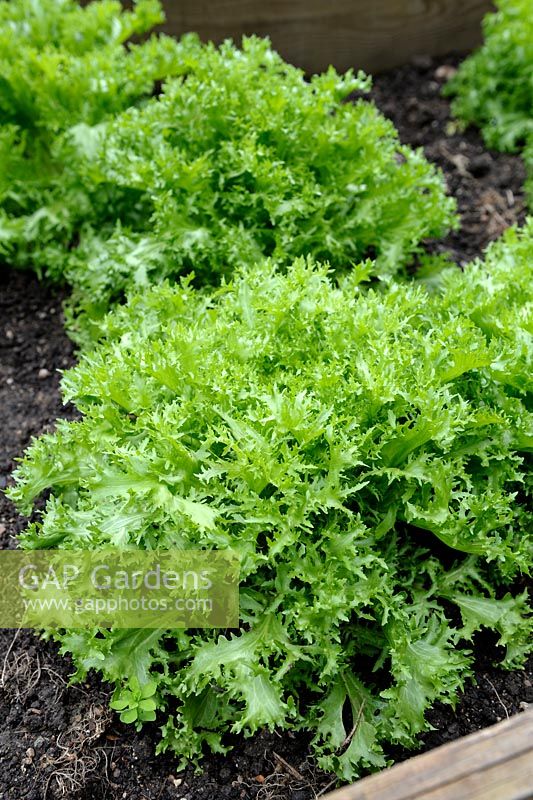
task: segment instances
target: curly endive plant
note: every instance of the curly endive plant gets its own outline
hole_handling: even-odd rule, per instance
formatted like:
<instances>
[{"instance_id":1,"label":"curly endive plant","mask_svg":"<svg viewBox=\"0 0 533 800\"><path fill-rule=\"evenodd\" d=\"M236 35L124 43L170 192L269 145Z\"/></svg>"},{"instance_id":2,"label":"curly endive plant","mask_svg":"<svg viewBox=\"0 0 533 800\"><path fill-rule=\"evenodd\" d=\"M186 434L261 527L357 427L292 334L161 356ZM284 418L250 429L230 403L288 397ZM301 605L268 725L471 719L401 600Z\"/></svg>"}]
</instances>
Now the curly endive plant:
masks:
<instances>
[{"instance_id":1,"label":"curly endive plant","mask_svg":"<svg viewBox=\"0 0 533 800\"><path fill-rule=\"evenodd\" d=\"M520 152L524 155L529 176L527 185L530 205L533 201L532 183L533 179L533 70L533 8L530 0L496 0L496 13L487 14L483 22L485 40L482 47L462 63L457 74L445 87L445 93L454 96L452 108L456 116L465 123L479 126L487 145L501 151Z\"/></svg>"},{"instance_id":2,"label":"curly endive plant","mask_svg":"<svg viewBox=\"0 0 533 800\"><path fill-rule=\"evenodd\" d=\"M531 80L533 69L533 18L530 0L497 0L495 13L487 14L483 21L484 37L483 46L463 62L457 74L446 86L446 93L454 95L453 108L458 117L466 122L478 125L481 129L487 145L500 150L511 151L518 149L529 136L533 135L533 84Z\"/></svg>"},{"instance_id":3,"label":"curly endive plant","mask_svg":"<svg viewBox=\"0 0 533 800\"><path fill-rule=\"evenodd\" d=\"M184 764L197 759L205 747L224 752L229 731L250 735L263 726L310 731L319 765L346 780L385 764L384 743L412 746L427 725L424 712L437 700L452 703L471 672L473 635L483 627L497 632L504 666L519 667L530 644L526 597L511 586L531 565L531 474L526 469L533 442L531 410L533 223L521 231L511 230L464 273L455 268L444 273L435 285L395 285L379 290L358 289L372 267L364 263L336 284L325 267L300 257L283 273L270 263L239 271L210 297L193 290L186 280L179 286L162 285L132 299L105 319L103 341L64 377L64 394L84 415L79 422L59 421L57 431L35 440L18 471L11 495L26 513L45 489L49 494L42 516L20 538L24 548L233 548L241 558L240 630L117 630L56 632L64 653L71 653L80 680L92 668L116 686L113 706L141 725L136 709L144 685L161 726L160 750L173 750Z\"/></svg>"},{"instance_id":4,"label":"curly endive plant","mask_svg":"<svg viewBox=\"0 0 533 800\"><path fill-rule=\"evenodd\" d=\"M52 3L39 0L39 22L57 32L57 48L52 50L37 39L25 83L17 83L27 59L15 44L0 57L13 80L0 92L0 164L7 164L0 188L0 247L7 262L32 268L73 286L72 310L96 319L127 292L195 272L195 285L215 285L237 268L269 256L286 266L297 256L311 255L342 271L366 257L376 258L375 274L386 279L416 260L427 238L442 236L456 223L454 201L446 195L442 174L418 152L401 144L394 126L367 100L353 96L368 91L371 80L361 73L339 75L332 69L307 80L302 71L284 62L265 39L245 38L240 49L229 41L217 48L189 35L178 42L162 37L125 49L123 39L158 15L156 2L139 2L133 15L117 15L117 3L92 3L83 12L72 1L62 0L66 21ZM36 28L28 0L0 5L0 14L9 19L9 7ZM28 167L25 147L35 151L29 125L38 130L46 157ZM156 78L167 79L150 99ZM21 23L10 23L20 37ZM32 102L26 113L26 93ZM73 33L80 30L81 45Z\"/></svg>"},{"instance_id":5,"label":"curly endive plant","mask_svg":"<svg viewBox=\"0 0 533 800\"><path fill-rule=\"evenodd\" d=\"M73 247L74 219L81 225L90 202L83 191L75 192L66 175L71 160L63 141L75 139L78 126L89 130L128 108L142 105L167 77L183 72L183 47L171 37L160 35L133 42L165 19L159 0L135 0L130 11L116 0L96 0L83 6L74 0L0 0L0 251L13 262L28 263L40 272L53 274L46 261L46 246L50 237ZM29 257L32 246L38 242L42 259Z\"/></svg>"}]
</instances>

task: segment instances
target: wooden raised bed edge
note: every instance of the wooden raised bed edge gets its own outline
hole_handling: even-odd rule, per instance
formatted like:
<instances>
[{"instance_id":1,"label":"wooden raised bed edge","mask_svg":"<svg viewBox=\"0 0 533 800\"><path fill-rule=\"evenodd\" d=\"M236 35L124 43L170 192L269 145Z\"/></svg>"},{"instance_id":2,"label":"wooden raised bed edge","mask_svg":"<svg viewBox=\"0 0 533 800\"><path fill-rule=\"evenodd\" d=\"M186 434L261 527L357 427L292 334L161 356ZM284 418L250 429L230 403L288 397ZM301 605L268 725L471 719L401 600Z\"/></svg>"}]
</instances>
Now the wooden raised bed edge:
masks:
<instances>
[{"instance_id":1,"label":"wooden raised bed edge","mask_svg":"<svg viewBox=\"0 0 533 800\"><path fill-rule=\"evenodd\" d=\"M481 42L481 19L492 7L490 0L330 0L329 4L316 0L275 0L268 2L261 0L163 0L167 16L166 32L176 35L195 30L203 40L221 41L229 37L238 42L244 33L270 37L274 46L285 59L311 73L324 70L332 63L340 71L352 68L375 72L403 64L418 54L441 55L451 51L467 52Z\"/></svg>"},{"instance_id":2,"label":"wooden raised bed edge","mask_svg":"<svg viewBox=\"0 0 533 800\"><path fill-rule=\"evenodd\" d=\"M526 800L533 797L533 710L528 710L509 719L421 755L326 795L325 800Z\"/></svg>"}]
</instances>

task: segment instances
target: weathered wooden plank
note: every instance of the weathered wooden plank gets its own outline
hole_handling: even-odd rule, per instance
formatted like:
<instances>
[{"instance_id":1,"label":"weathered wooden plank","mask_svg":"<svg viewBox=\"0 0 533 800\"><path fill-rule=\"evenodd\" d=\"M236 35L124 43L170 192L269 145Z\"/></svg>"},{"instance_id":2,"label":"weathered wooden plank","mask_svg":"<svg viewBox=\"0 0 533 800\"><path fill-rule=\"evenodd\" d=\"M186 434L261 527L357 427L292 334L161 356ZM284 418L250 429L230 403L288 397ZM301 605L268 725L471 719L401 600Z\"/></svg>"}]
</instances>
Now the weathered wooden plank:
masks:
<instances>
[{"instance_id":1,"label":"weathered wooden plank","mask_svg":"<svg viewBox=\"0 0 533 800\"><path fill-rule=\"evenodd\" d=\"M416 796L418 800L527 800L533 796L533 779L532 752L525 752L508 762L500 763L469 775L461 779L439 787L429 792ZM449 769L453 769L452 763Z\"/></svg>"},{"instance_id":2,"label":"weathered wooden plank","mask_svg":"<svg viewBox=\"0 0 533 800\"><path fill-rule=\"evenodd\" d=\"M505 721L414 758L389 769L361 780L355 784L328 794L325 800L524 800L533 797L533 711L528 711Z\"/></svg>"},{"instance_id":3,"label":"weathered wooden plank","mask_svg":"<svg viewBox=\"0 0 533 800\"><path fill-rule=\"evenodd\" d=\"M310 72L319 71L332 64L341 70L353 67L376 71L403 63L416 54L427 53L437 55L453 50L469 50L481 40L480 21L491 5L490 0L330 0L329 4L316 0L273 0L269 3L262 0L166 0L167 31L174 34L197 30L202 38L218 42L228 37L239 39L244 34L270 35L275 47L286 59Z\"/></svg>"}]
</instances>

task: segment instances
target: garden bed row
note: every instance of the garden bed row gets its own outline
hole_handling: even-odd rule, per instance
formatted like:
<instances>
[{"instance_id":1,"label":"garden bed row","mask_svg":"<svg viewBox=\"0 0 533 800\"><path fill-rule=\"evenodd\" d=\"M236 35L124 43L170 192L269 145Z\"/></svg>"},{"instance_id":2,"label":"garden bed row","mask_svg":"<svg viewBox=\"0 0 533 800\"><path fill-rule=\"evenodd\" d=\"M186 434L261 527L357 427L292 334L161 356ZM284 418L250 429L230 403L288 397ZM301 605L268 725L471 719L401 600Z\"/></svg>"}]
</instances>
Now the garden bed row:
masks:
<instances>
[{"instance_id":1,"label":"garden bed row","mask_svg":"<svg viewBox=\"0 0 533 800\"><path fill-rule=\"evenodd\" d=\"M1 631L0 636L0 800L40 800L64 796L79 800L177 798L229 798L236 800L304 800L315 797L332 785L332 777L316 771L309 756L307 739L296 734L259 734L248 740L235 738L235 748L226 758L206 756L203 774L195 775L192 767L177 775L172 756L154 756L157 728L148 726L140 734L121 724L107 709L109 693L96 679L76 687L68 687L69 662L58 656L56 646L41 642L28 632ZM449 250L460 265L481 254L485 246L508 226L525 218L523 190L524 172L520 158L486 151L477 132L460 133L450 116L449 103L440 96L441 85L458 63L456 57L441 59L418 58L409 65L376 78L372 96L382 111L394 121L404 143L424 147L426 156L443 168L450 192L457 198L462 227L434 246L435 250ZM0 434L0 485L6 486L15 461L33 437L51 426L58 416L69 416L69 409L61 409L57 372L73 363L72 346L64 332L61 316L61 295L38 283L29 273L11 272L5 267L0 278L0 399L4 422ZM428 749L486 726L522 710L531 698L531 669L511 674L491 666L498 654L490 636L477 641L476 685L468 686L455 712L450 707L437 707L427 715L435 729L422 737L422 749ZM0 546L13 548L16 535L25 525L8 501L0 495ZM390 754L400 761L411 754L398 749Z\"/></svg>"}]
</instances>

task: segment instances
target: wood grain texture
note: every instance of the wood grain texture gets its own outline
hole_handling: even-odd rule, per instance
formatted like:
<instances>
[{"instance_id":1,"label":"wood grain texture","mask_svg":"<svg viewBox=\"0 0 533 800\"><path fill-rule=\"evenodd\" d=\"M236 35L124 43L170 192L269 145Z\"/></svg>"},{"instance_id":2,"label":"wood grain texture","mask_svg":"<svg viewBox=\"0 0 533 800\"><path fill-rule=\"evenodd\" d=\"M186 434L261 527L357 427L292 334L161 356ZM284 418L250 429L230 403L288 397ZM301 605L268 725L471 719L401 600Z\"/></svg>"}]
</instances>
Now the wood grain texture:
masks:
<instances>
[{"instance_id":1,"label":"wood grain texture","mask_svg":"<svg viewBox=\"0 0 533 800\"><path fill-rule=\"evenodd\" d=\"M404 63L417 54L442 54L452 50L467 51L481 41L480 20L491 7L489 0L330 0L329 4L316 0L275 0L268 2L261 0L164 0L167 17L166 31L178 35L187 31L197 31L204 40L220 41L229 37L239 40L243 34L269 35L276 49L288 60L310 72L321 71L331 64L341 70L353 67L375 72Z\"/></svg>"},{"instance_id":2,"label":"wood grain texture","mask_svg":"<svg viewBox=\"0 0 533 800\"><path fill-rule=\"evenodd\" d=\"M503 722L411 759L390 769L364 779L351 786L345 787L327 795L323 800L526 800L533 797L533 711L528 711Z\"/></svg>"}]
</instances>

